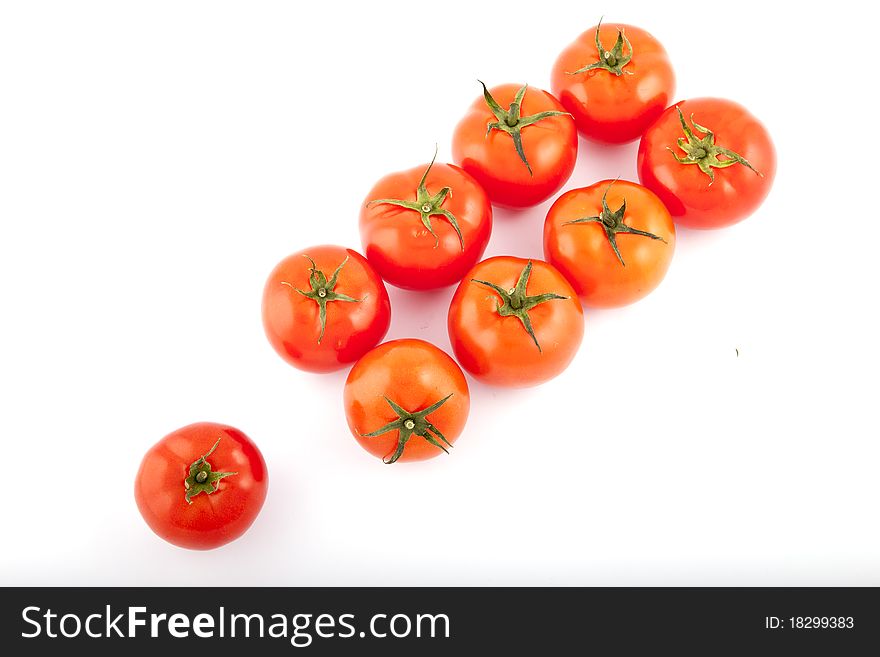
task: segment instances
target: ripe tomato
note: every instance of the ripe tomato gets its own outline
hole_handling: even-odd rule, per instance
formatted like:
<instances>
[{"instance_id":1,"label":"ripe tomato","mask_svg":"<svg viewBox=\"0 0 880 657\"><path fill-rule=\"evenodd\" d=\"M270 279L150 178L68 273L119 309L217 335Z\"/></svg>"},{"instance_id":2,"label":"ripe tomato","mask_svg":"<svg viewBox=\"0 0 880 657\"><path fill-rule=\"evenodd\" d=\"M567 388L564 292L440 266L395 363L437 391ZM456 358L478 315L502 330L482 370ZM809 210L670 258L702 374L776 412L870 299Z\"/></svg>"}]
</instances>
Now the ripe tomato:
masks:
<instances>
[{"instance_id":1,"label":"ripe tomato","mask_svg":"<svg viewBox=\"0 0 880 657\"><path fill-rule=\"evenodd\" d=\"M487 259L477 264L467 275L454 294L448 314L448 331L455 355L463 367L479 380L490 384L517 387L536 385L557 375L568 366L582 340L584 325L581 305L573 288L560 272L544 261L501 256Z\"/></svg>"},{"instance_id":2,"label":"ripe tomato","mask_svg":"<svg viewBox=\"0 0 880 657\"><path fill-rule=\"evenodd\" d=\"M152 447L143 458L135 482L135 499L143 518L156 534L170 543L184 548L205 550L215 548L235 540L251 526L263 505L267 493L268 479L265 462L258 448L244 433L230 426L203 421L183 427L166 436Z\"/></svg>"},{"instance_id":3,"label":"ripe tomato","mask_svg":"<svg viewBox=\"0 0 880 657\"><path fill-rule=\"evenodd\" d=\"M481 258L490 237L492 225L492 211L487 195L473 177L454 165L434 164L433 160L430 164L391 174L378 181L368 195L360 212L360 231L366 257L378 273L388 282L402 288L422 290L443 287L457 282Z\"/></svg>"},{"instance_id":4,"label":"ripe tomato","mask_svg":"<svg viewBox=\"0 0 880 657\"><path fill-rule=\"evenodd\" d=\"M428 459L448 451L463 430L469 410L469 389L462 371L452 358L434 345L418 339L401 339L387 342L370 351L357 362L350 372L344 387L344 405L349 428L362 447L388 464L398 461L412 461Z\"/></svg>"},{"instance_id":5,"label":"ripe tomato","mask_svg":"<svg viewBox=\"0 0 880 657\"><path fill-rule=\"evenodd\" d=\"M621 24L600 24L582 34L559 55L552 69L551 88L566 110L573 115L578 131L586 137L606 143L623 143L637 139L671 102L675 86L675 77L665 49L651 34L637 27Z\"/></svg>"},{"instance_id":6,"label":"ripe tomato","mask_svg":"<svg viewBox=\"0 0 880 657\"><path fill-rule=\"evenodd\" d=\"M544 251L546 259L564 274L587 306L608 307L624 305L640 299L656 288L665 275L674 253L675 231L671 216L659 198L643 186L631 182L606 180L584 188L570 190L558 198L548 212L544 227Z\"/></svg>"},{"instance_id":7,"label":"ripe tomato","mask_svg":"<svg viewBox=\"0 0 880 657\"><path fill-rule=\"evenodd\" d=\"M358 359L384 337L390 325L390 302L384 284L365 258L355 251L337 246L316 246L293 254L280 262L271 273L264 288L262 311L265 332L272 346L283 359L297 368L314 372L325 372L338 369Z\"/></svg>"},{"instance_id":8,"label":"ripe tomato","mask_svg":"<svg viewBox=\"0 0 880 657\"><path fill-rule=\"evenodd\" d=\"M775 149L768 133L760 121L740 105L732 101L716 98L698 98L679 102L666 110L641 138L638 154L638 170L640 181L663 200L677 224L693 228L717 228L733 224L747 217L764 201L772 185L776 168Z\"/></svg>"},{"instance_id":9,"label":"ripe tomato","mask_svg":"<svg viewBox=\"0 0 880 657\"><path fill-rule=\"evenodd\" d=\"M483 84L484 95L476 100L456 127L453 137L452 148L454 161L481 184L494 204L511 207L525 207L534 205L548 198L564 184L573 171L577 153L577 134L572 118L551 94L539 89L505 83L489 91Z\"/></svg>"}]
</instances>

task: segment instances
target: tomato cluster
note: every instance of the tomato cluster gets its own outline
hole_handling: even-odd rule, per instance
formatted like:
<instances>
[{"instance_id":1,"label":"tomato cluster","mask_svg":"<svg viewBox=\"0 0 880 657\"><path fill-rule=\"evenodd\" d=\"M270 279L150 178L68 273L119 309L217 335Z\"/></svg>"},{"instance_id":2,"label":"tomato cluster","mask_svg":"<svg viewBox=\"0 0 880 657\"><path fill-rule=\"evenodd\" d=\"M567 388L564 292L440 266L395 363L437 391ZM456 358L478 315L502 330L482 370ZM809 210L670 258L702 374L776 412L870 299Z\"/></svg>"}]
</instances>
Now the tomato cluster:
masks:
<instances>
[{"instance_id":1,"label":"tomato cluster","mask_svg":"<svg viewBox=\"0 0 880 657\"><path fill-rule=\"evenodd\" d=\"M342 246L324 245L303 249L282 260L269 275L263 292L262 315L266 336L277 353L295 368L322 373L352 366L344 386L344 410L353 437L366 451L388 464L428 459L450 451L464 429L469 410L469 387L461 367L482 384L531 387L561 374L575 356L584 333L584 307L619 307L644 297L661 283L673 257L677 227L714 228L733 224L751 214L767 196L775 173L775 151L765 127L740 104L717 98L698 98L672 103L676 78L664 47L650 33L631 25L599 23L562 50L551 71L551 92L521 84L485 85L456 127L451 141L454 164L432 161L383 177L368 191L361 206L359 224L364 255ZM255 519L266 496L267 474L260 451L242 432L224 425L201 423L172 432L146 454L136 480L136 502L147 523L161 537L180 546L199 549L217 547L240 536ZM637 162L639 183L611 178L566 191L555 200L545 218L543 237L544 261L503 256L482 259L492 231L492 206L519 208L536 205L558 193L573 172L578 152L578 133L588 140L618 144L640 139ZM457 284L448 312L448 332L455 359L430 343L412 338L381 343L389 327L392 314L386 284L423 291Z\"/></svg>"}]
</instances>

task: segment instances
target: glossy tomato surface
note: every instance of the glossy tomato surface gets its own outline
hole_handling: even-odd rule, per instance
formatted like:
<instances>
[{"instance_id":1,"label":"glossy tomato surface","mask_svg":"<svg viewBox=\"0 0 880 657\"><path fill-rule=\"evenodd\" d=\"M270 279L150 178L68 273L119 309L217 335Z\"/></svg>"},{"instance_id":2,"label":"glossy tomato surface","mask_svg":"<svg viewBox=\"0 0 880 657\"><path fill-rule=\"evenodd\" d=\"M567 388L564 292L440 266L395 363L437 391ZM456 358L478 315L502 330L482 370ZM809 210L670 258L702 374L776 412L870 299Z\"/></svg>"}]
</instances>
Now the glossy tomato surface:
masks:
<instances>
[{"instance_id":1,"label":"glossy tomato surface","mask_svg":"<svg viewBox=\"0 0 880 657\"><path fill-rule=\"evenodd\" d=\"M740 104L721 98L698 98L679 102L667 109L647 131L640 142L638 154L638 172L641 183L659 196L671 213L676 224L692 228L707 229L728 226L744 219L757 209L769 193L776 173L776 153L769 134L761 122ZM721 154L716 158L721 162L727 162L729 166L709 168L711 175L703 171L697 163L682 163L677 158L688 158L678 141L688 142L682 119L697 139L704 139L709 135L699 128L705 128L714 132L714 144L744 158L752 168Z\"/></svg>"},{"instance_id":2,"label":"glossy tomato surface","mask_svg":"<svg viewBox=\"0 0 880 657\"><path fill-rule=\"evenodd\" d=\"M339 369L355 361L382 340L390 325L390 302L384 283L365 258L355 251L338 246L315 246L290 255L279 263L271 273L264 288L262 310L264 330L271 345L284 360L297 368L314 372L325 372ZM325 316L322 328L321 303L325 306ZM339 269L334 286L332 275Z\"/></svg>"},{"instance_id":3,"label":"glossy tomato surface","mask_svg":"<svg viewBox=\"0 0 880 657\"><path fill-rule=\"evenodd\" d=\"M454 131L452 146L454 161L482 185L493 204L508 207L528 207L544 201L561 188L573 171L577 154L577 132L572 118L566 114L548 117L521 129L522 148L528 164L524 163L516 149L513 137L503 130L492 129L487 133L488 126L498 119L481 95L473 103ZM566 112L563 106L549 92L528 86L522 99L521 113L524 117L546 112ZM508 109L522 86L514 84L503 84L488 91L500 107Z\"/></svg>"},{"instance_id":4,"label":"glossy tomato surface","mask_svg":"<svg viewBox=\"0 0 880 657\"><path fill-rule=\"evenodd\" d=\"M262 507L267 493L268 479L265 462L258 448L245 434L231 426L209 422L202 422L183 427L164 437L147 452L142 461L135 482L135 500L144 520L157 535L175 545L185 548L203 550L219 547L238 538L251 526ZM217 477L216 482L207 477L203 492L196 492L189 478L194 464L201 470L207 469Z\"/></svg>"},{"instance_id":5,"label":"glossy tomato surface","mask_svg":"<svg viewBox=\"0 0 880 657\"><path fill-rule=\"evenodd\" d=\"M437 163L423 165L388 175L377 182L367 195L360 212L360 232L365 255L378 274L389 283L402 288L418 290L438 288L455 284L480 259L488 243L492 227L492 210L487 195L473 177L455 165ZM424 184L427 203L417 203L420 181L430 165ZM398 200L419 206L419 210L381 200ZM423 222L423 217L430 224L430 230ZM429 214L437 211L450 214Z\"/></svg>"},{"instance_id":6,"label":"glossy tomato surface","mask_svg":"<svg viewBox=\"0 0 880 657\"><path fill-rule=\"evenodd\" d=\"M558 198L549 210L544 227L544 251L546 259L570 280L585 306L611 307L629 304L643 297L656 288L665 276L673 256L675 244L675 228L670 214L657 196L641 185L626 181L604 180L588 187L570 190ZM616 243L619 254L614 251L610 234ZM615 227L617 220L624 225Z\"/></svg>"},{"instance_id":7,"label":"glossy tomato surface","mask_svg":"<svg viewBox=\"0 0 880 657\"><path fill-rule=\"evenodd\" d=\"M665 49L650 33L631 25L610 23L599 26L599 39L605 53L613 54L620 33L629 41L622 41L622 59L612 68L599 67L588 70L582 70L600 60L596 44L596 25L583 33L560 53L553 67L551 75L551 88L561 103L573 116L579 132L590 139L608 143L623 143L637 139L671 102L675 88L675 76Z\"/></svg>"},{"instance_id":8,"label":"glossy tomato surface","mask_svg":"<svg viewBox=\"0 0 880 657\"><path fill-rule=\"evenodd\" d=\"M373 349L357 362L350 372L344 387L345 414L353 436L364 449L387 463L424 460L435 457L449 451L464 428L469 410L470 400L467 382L460 368L450 356L430 343L415 339L401 339L387 342ZM396 422L401 424L401 415L422 412L436 405L436 410L427 413L424 424L429 425L423 435L413 434L401 445L403 426L384 429ZM415 426L416 431L425 427Z\"/></svg>"},{"instance_id":9,"label":"glossy tomato surface","mask_svg":"<svg viewBox=\"0 0 880 657\"><path fill-rule=\"evenodd\" d=\"M582 341L584 326L583 312L575 290L558 270L546 262L499 255L480 262L468 273L455 292L448 312L448 331L455 355L462 367L479 380L492 385L522 387L535 385L555 377L569 365ZM546 295L560 296L539 303L526 312L534 335L530 335L522 319L515 314L502 315L505 302L499 291L485 284L491 284L506 292L515 291L530 266L524 291L528 298L537 300Z\"/></svg>"}]
</instances>

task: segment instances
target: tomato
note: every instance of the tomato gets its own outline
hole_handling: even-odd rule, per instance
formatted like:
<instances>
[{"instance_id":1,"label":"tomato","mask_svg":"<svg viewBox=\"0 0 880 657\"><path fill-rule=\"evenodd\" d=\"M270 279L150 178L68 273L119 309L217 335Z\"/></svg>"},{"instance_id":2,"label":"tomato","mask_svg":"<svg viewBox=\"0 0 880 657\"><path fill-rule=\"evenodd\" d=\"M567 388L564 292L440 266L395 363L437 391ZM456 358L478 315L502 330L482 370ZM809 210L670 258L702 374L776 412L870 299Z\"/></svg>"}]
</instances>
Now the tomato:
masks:
<instances>
[{"instance_id":1,"label":"tomato","mask_svg":"<svg viewBox=\"0 0 880 657\"><path fill-rule=\"evenodd\" d=\"M732 101L718 98L698 98L679 102L666 110L641 139L638 154L638 170L640 182L659 196L679 225L702 229L724 227L742 220L757 209L770 191L776 170L775 150L768 132L758 119L742 106Z\"/></svg>"},{"instance_id":2,"label":"tomato","mask_svg":"<svg viewBox=\"0 0 880 657\"><path fill-rule=\"evenodd\" d=\"M644 187L633 182L606 180L584 188L570 190L558 198L549 210L544 227L544 251L546 259L564 274L587 306L608 307L625 305L643 297L657 287L665 275L673 255L675 240L675 228L670 214L657 196Z\"/></svg>"},{"instance_id":3,"label":"tomato","mask_svg":"<svg viewBox=\"0 0 880 657\"><path fill-rule=\"evenodd\" d=\"M185 426L164 437L147 452L142 461L135 482L135 500L144 520L157 535L175 545L186 548L203 550L216 548L237 539L251 526L262 507L267 493L268 477L264 460L256 445L242 432L230 426L209 422L202 422Z\"/></svg>"},{"instance_id":4,"label":"tomato","mask_svg":"<svg viewBox=\"0 0 880 657\"><path fill-rule=\"evenodd\" d=\"M381 179L368 194L360 214L360 231L366 257L378 273L388 282L402 288L422 290L443 287L457 282L481 258L490 237L492 225L492 211L487 195L473 177L455 165L435 164L433 160L430 164L391 174Z\"/></svg>"},{"instance_id":5,"label":"tomato","mask_svg":"<svg viewBox=\"0 0 880 657\"><path fill-rule=\"evenodd\" d=\"M494 204L509 207L528 207L545 200L561 188L573 171L577 154L577 133L572 118L551 94L543 90L506 83L489 90L483 85L484 95L476 100L454 131L452 146L454 161L481 184Z\"/></svg>"},{"instance_id":6,"label":"tomato","mask_svg":"<svg viewBox=\"0 0 880 657\"><path fill-rule=\"evenodd\" d=\"M387 342L370 351L357 362L350 372L344 387L344 402L347 421L353 435L363 448L386 463L423 460L448 452L463 430L468 415L470 400L467 382L460 368L450 356L430 343L416 339L401 339Z\"/></svg>"},{"instance_id":7,"label":"tomato","mask_svg":"<svg viewBox=\"0 0 880 657\"><path fill-rule=\"evenodd\" d=\"M365 258L355 251L337 246L316 246L293 254L280 262L271 273L264 288L262 311L265 332L272 346L283 359L297 368L314 372L333 371L353 362L383 339L390 325L390 301L384 284Z\"/></svg>"},{"instance_id":8,"label":"tomato","mask_svg":"<svg viewBox=\"0 0 880 657\"><path fill-rule=\"evenodd\" d=\"M675 77L665 49L651 34L637 27L621 24L600 24L582 34L559 55L552 69L551 88L565 109L572 114L579 132L590 139L610 143L624 143L638 138L672 101L675 85Z\"/></svg>"},{"instance_id":9,"label":"tomato","mask_svg":"<svg viewBox=\"0 0 880 657\"><path fill-rule=\"evenodd\" d=\"M544 261L500 256L487 259L477 264L467 275L454 294L448 314L448 330L454 353L463 367L479 380L490 384L516 387L531 386L553 378L565 369L573 358L582 339L584 327L582 308L574 289L559 271Z\"/></svg>"}]
</instances>

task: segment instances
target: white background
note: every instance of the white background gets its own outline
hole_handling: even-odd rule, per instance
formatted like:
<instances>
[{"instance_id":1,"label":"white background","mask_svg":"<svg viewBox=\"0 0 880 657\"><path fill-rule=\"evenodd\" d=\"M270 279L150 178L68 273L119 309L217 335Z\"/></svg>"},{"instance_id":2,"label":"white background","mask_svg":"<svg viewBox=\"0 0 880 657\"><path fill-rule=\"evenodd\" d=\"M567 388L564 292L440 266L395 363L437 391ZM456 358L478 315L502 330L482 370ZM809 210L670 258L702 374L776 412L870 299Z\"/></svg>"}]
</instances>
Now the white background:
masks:
<instances>
[{"instance_id":1,"label":"white background","mask_svg":"<svg viewBox=\"0 0 880 657\"><path fill-rule=\"evenodd\" d=\"M698 10L678 3L488 2L399 3L175 2L7 2L0 9L0 425L3 502L0 584L611 584L880 584L880 524L878 520L878 243L876 106L873 18L853 3L836 2L833 9L762 2L703 3ZM547 86L555 55L601 15L647 28L667 46L678 76L678 98L717 94L741 101L767 124L779 152L778 176L768 202L742 225L710 233L679 232L676 256L664 284L645 300L621 310L587 312L584 346L563 376L537 389L510 391L472 383L472 413L454 452L425 463L385 466L358 446L346 428L340 396L346 372L321 376L298 372L277 358L262 334L260 303L263 280L282 256L319 242L358 247L357 208L374 181L388 172L425 163L439 142L440 160L449 160L451 129L480 91L476 79ZM171 430L199 419L226 422L245 430L262 449L270 470L269 496L261 515L243 539L208 554L177 549L154 536L139 517L132 495L133 477L145 449ZM450 349L444 321L452 289L421 295L392 289L392 338L416 336ZM525 212L498 211L488 254L542 257L541 229L549 202ZM634 181L636 144L608 148L582 143L578 166L566 189L617 176Z\"/></svg>"}]
</instances>

